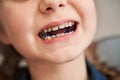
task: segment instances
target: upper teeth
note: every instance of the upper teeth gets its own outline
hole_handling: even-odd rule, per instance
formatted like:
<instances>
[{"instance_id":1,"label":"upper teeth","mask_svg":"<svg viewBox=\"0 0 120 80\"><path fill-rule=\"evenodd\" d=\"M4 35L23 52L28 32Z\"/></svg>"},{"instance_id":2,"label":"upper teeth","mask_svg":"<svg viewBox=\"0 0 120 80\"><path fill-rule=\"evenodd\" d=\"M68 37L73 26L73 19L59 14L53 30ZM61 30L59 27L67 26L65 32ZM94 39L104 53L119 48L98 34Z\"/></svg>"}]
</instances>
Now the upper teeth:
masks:
<instances>
[{"instance_id":1,"label":"upper teeth","mask_svg":"<svg viewBox=\"0 0 120 80\"><path fill-rule=\"evenodd\" d=\"M47 33L45 32L57 31L59 29L64 29L66 27L70 27L75 24L74 22L70 21L71 22L66 22L60 25L52 27L53 28L45 29L44 32Z\"/></svg>"}]
</instances>

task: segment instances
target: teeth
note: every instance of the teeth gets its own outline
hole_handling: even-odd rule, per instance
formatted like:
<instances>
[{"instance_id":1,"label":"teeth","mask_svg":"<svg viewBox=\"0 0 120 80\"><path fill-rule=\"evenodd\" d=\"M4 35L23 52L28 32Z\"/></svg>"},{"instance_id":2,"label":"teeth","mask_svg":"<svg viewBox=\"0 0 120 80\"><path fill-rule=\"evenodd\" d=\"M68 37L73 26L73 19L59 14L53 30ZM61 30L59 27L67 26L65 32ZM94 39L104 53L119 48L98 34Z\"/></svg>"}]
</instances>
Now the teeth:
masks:
<instances>
[{"instance_id":1,"label":"teeth","mask_svg":"<svg viewBox=\"0 0 120 80\"><path fill-rule=\"evenodd\" d=\"M47 31L48 30L44 30L45 34Z\"/></svg>"},{"instance_id":2,"label":"teeth","mask_svg":"<svg viewBox=\"0 0 120 80\"><path fill-rule=\"evenodd\" d=\"M53 39L49 36L48 36L44 39L46 40L50 40Z\"/></svg>"},{"instance_id":3,"label":"teeth","mask_svg":"<svg viewBox=\"0 0 120 80\"><path fill-rule=\"evenodd\" d=\"M62 35L58 34L55 36L59 37Z\"/></svg>"},{"instance_id":4,"label":"teeth","mask_svg":"<svg viewBox=\"0 0 120 80\"><path fill-rule=\"evenodd\" d=\"M57 26L56 26L52 28L47 29L47 31L45 28L44 32L46 33L47 32L56 31L60 29L64 29L66 27L70 27L75 24L73 23L75 22L65 22L64 24Z\"/></svg>"},{"instance_id":5,"label":"teeth","mask_svg":"<svg viewBox=\"0 0 120 80\"><path fill-rule=\"evenodd\" d=\"M72 26L72 22L69 22L68 26L69 24L70 28Z\"/></svg>"},{"instance_id":6,"label":"teeth","mask_svg":"<svg viewBox=\"0 0 120 80\"><path fill-rule=\"evenodd\" d=\"M66 27L71 27L76 24L74 23L76 22L65 22L65 23L54 27L43 30L43 34L45 34L46 34L46 35L43 35L42 39L43 38L45 40L49 40L59 37L69 34L73 33L75 31L72 31L70 32L71 31L63 33L54 35L49 36L51 35L47 35L47 31L48 32L55 31L56 31L60 29L64 29ZM42 32L41 31L41 33L42 33Z\"/></svg>"},{"instance_id":7,"label":"teeth","mask_svg":"<svg viewBox=\"0 0 120 80\"><path fill-rule=\"evenodd\" d=\"M59 26L59 29L61 29L65 28L65 25L63 24Z\"/></svg>"},{"instance_id":8,"label":"teeth","mask_svg":"<svg viewBox=\"0 0 120 80\"><path fill-rule=\"evenodd\" d=\"M66 35L70 33L65 33Z\"/></svg>"},{"instance_id":9,"label":"teeth","mask_svg":"<svg viewBox=\"0 0 120 80\"><path fill-rule=\"evenodd\" d=\"M57 31L58 29L57 25L56 27L53 27L52 29L53 31Z\"/></svg>"},{"instance_id":10,"label":"teeth","mask_svg":"<svg viewBox=\"0 0 120 80\"><path fill-rule=\"evenodd\" d=\"M74 31L70 32L68 33L70 34Z\"/></svg>"},{"instance_id":11,"label":"teeth","mask_svg":"<svg viewBox=\"0 0 120 80\"><path fill-rule=\"evenodd\" d=\"M57 36L54 35L50 37L54 38Z\"/></svg>"},{"instance_id":12,"label":"teeth","mask_svg":"<svg viewBox=\"0 0 120 80\"><path fill-rule=\"evenodd\" d=\"M69 27L68 22L66 22L65 25L65 27Z\"/></svg>"},{"instance_id":13,"label":"teeth","mask_svg":"<svg viewBox=\"0 0 120 80\"><path fill-rule=\"evenodd\" d=\"M61 33L61 36L64 36L65 34L66 33Z\"/></svg>"},{"instance_id":14,"label":"teeth","mask_svg":"<svg viewBox=\"0 0 120 80\"><path fill-rule=\"evenodd\" d=\"M64 33L58 34L51 36L49 36L45 37L45 40L49 40L59 37L70 34L74 31L68 33Z\"/></svg>"}]
</instances>

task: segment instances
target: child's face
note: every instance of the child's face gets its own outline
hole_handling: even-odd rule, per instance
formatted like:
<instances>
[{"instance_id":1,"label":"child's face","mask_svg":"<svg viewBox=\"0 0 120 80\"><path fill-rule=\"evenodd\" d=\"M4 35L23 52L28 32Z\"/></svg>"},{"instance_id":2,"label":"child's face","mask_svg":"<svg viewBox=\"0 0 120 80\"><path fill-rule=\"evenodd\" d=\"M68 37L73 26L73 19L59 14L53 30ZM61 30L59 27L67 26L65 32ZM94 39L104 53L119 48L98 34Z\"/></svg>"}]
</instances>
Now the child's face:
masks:
<instances>
[{"instance_id":1,"label":"child's face","mask_svg":"<svg viewBox=\"0 0 120 80\"><path fill-rule=\"evenodd\" d=\"M1 41L12 44L17 50L19 53L23 55L26 59L37 60L46 60L51 62L60 63L72 60L78 57L86 48L90 43L92 41L95 30L96 24L96 17L94 5L93 0L2 0L0 3L0 22L4 28L4 32L1 36ZM59 28L63 28L64 29L56 30ZM51 31L50 31L51 28L55 27ZM69 26L73 25L72 26L72 27ZM62 25L61 27L59 26ZM47 29L48 29L50 30L46 30Z\"/></svg>"}]
</instances>

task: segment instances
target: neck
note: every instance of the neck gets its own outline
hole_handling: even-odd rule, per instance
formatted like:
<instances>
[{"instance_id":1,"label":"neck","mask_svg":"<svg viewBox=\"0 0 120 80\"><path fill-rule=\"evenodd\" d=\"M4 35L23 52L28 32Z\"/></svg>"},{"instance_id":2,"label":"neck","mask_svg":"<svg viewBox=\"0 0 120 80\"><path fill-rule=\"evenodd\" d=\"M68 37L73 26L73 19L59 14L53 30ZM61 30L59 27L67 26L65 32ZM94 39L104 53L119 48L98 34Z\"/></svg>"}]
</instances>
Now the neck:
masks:
<instances>
[{"instance_id":1,"label":"neck","mask_svg":"<svg viewBox=\"0 0 120 80\"><path fill-rule=\"evenodd\" d=\"M28 62L28 65L31 67L29 67L31 74L32 80L87 80L88 76L87 78L87 73L85 61L84 54L81 55L81 56L73 61L67 63L59 64L55 64L47 63L43 62L43 63L40 62L39 64L34 62Z\"/></svg>"}]
</instances>

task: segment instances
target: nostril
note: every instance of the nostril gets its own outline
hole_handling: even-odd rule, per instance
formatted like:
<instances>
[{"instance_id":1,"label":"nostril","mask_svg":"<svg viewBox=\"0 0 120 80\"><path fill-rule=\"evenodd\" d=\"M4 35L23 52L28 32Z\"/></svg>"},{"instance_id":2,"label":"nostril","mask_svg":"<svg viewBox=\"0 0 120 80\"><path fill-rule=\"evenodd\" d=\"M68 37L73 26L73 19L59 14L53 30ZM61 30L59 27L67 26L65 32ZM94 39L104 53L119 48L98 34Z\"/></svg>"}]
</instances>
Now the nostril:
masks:
<instances>
[{"instance_id":1,"label":"nostril","mask_svg":"<svg viewBox=\"0 0 120 80\"><path fill-rule=\"evenodd\" d=\"M46 11L52 10L54 8L50 7L48 7L47 6ZM61 4L59 5L57 6L59 7L63 7L65 5Z\"/></svg>"},{"instance_id":2,"label":"nostril","mask_svg":"<svg viewBox=\"0 0 120 80\"><path fill-rule=\"evenodd\" d=\"M46 9L47 11L52 9L53 8L49 7Z\"/></svg>"},{"instance_id":3,"label":"nostril","mask_svg":"<svg viewBox=\"0 0 120 80\"><path fill-rule=\"evenodd\" d=\"M60 3L59 7L63 7L65 5L61 4Z\"/></svg>"}]
</instances>

